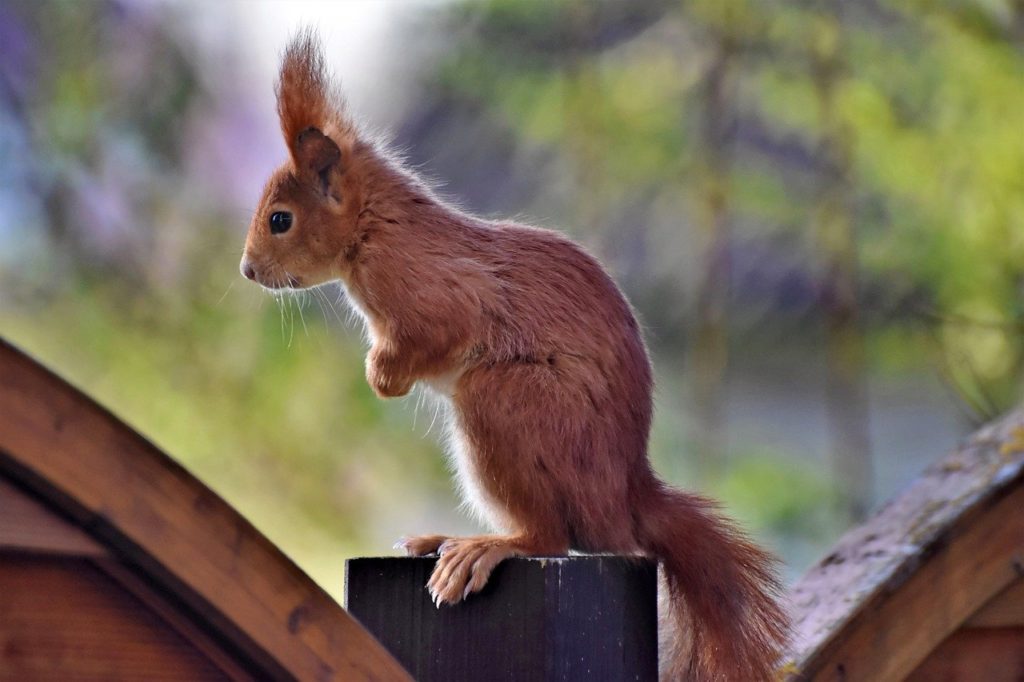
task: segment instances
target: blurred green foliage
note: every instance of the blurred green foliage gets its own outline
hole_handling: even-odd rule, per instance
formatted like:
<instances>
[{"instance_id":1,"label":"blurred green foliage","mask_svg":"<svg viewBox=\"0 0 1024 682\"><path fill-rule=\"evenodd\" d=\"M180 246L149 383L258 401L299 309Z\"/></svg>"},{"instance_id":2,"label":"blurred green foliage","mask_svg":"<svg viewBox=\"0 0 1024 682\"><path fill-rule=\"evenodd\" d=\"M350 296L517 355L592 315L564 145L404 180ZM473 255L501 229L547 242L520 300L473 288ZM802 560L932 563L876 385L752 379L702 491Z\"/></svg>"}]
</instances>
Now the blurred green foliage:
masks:
<instances>
[{"instance_id":1,"label":"blurred green foliage","mask_svg":"<svg viewBox=\"0 0 1024 682\"><path fill-rule=\"evenodd\" d=\"M629 293L648 329L660 388L652 454L666 478L685 485L704 472L693 407L685 393L702 319L701 286L726 286L722 327L718 393L751 366L768 363L796 385L821 352L836 253L853 259L855 325L868 359L856 372L897 379L938 372L977 420L994 416L1019 400L1023 360L1021 292L1024 256L1024 8L1010 1L861 2L702 1L464 0L417 10L414 31L444 45L403 87L418 91L399 136L432 173L449 178L452 196L481 197L480 210L540 216L576 235L603 258ZM378 553L401 532L463 531L440 452L438 416L425 395L381 403L364 383L362 341L333 288L275 300L239 278L236 267L258 179L242 198L232 183L254 166L284 157L275 129L261 125L229 59L220 71L193 35L198 5L96 1L11 2L0 6L0 164L0 333L47 363L177 457L242 511L333 593L339 594L341 559L358 552ZM824 457L733 433L724 466L703 484L799 569L844 525ZM221 28L239 63L261 46ZM770 422L782 395L767 390L762 404ZM724 275L710 266L717 245L731 267ZM811 415L796 430L814 431Z\"/></svg>"}]
</instances>

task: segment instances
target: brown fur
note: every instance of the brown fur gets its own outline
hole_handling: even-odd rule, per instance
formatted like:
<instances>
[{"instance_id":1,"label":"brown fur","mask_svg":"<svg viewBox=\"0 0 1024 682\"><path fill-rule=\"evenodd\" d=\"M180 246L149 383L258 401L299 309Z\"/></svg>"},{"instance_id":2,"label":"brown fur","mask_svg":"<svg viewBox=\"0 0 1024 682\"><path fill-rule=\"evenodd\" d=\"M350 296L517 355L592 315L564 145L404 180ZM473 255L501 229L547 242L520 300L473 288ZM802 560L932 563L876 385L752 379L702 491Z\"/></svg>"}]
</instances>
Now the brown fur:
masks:
<instances>
[{"instance_id":1,"label":"brown fur","mask_svg":"<svg viewBox=\"0 0 1024 682\"><path fill-rule=\"evenodd\" d=\"M595 259L559 233L511 223L485 221L460 212L438 200L426 186L356 131L332 93L315 37L307 31L292 42L285 54L278 91L281 125L292 158L270 178L247 239L242 270L267 287L307 287L339 279L366 322L372 343L365 368L370 385L382 397L404 396L417 381L428 384L451 404L454 456L464 494L500 534L467 538L430 536L403 540L410 554L441 553L428 587L437 602L455 603L483 586L495 565L509 556L562 555L571 550L647 555L662 560L676 626L687 632L687 646L664 665L667 679L770 680L786 631L786 620L775 599L778 586L771 557L748 540L704 498L672 489L658 480L646 457L652 410L652 374L646 350L629 303ZM272 235L267 225L271 212L291 210L295 222L288 232Z\"/></svg>"}]
</instances>

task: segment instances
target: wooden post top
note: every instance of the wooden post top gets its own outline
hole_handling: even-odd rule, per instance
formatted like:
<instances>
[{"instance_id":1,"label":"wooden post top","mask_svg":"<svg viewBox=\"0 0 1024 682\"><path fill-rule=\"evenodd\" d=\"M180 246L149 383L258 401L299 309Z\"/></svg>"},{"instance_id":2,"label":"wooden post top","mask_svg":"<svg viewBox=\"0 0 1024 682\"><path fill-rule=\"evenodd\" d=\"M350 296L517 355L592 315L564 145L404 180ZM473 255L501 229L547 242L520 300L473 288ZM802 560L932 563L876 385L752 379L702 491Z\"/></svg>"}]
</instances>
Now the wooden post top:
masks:
<instances>
[{"instance_id":1,"label":"wooden post top","mask_svg":"<svg viewBox=\"0 0 1024 682\"><path fill-rule=\"evenodd\" d=\"M575 556L571 557L507 559L496 568L484 590L459 604L434 606L425 586L437 558L356 558L347 563L346 606L396 657L421 682L457 680L486 680L490 682L525 680L657 680L657 573L655 564L641 558L608 556Z\"/></svg>"}]
</instances>

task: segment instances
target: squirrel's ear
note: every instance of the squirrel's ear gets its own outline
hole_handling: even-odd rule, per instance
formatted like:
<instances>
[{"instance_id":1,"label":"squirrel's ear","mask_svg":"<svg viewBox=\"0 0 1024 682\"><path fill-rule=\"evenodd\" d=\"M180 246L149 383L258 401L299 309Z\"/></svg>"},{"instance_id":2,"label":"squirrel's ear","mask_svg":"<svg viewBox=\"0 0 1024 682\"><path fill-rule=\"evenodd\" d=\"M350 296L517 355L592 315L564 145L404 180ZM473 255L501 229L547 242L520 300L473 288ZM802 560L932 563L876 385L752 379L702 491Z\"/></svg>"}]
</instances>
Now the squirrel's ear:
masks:
<instances>
[{"instance_id":1,"label":"squirrel's ear","mask_svg":"<svg viewBox=\"0 0 1024 682\"><path fill-rule=\"evenodd\" d=\"M293 156L297 169L305 176L316 183L322 194L327 195L332 193L332 180L336 173L340 175L343 170L341 163L341 150L335 142L316 128L309 127L299 133L293 145Z\"/></svg>"},{"instance_id":2,"label":"squirrel's ear","mask_svg":"<svg viewBox=\"0 0 1024 682\"><path fill-rule=\"evenodd\" d=\"M297 161L295 149L302 137L311 129L322 135L322 131L330 131L334 134L342 134L353 129L345 113L342 98L333 86L331 78L325 66L319 39L313 30L307 28L296 35L288 45L285 51L276 88L278 111L283 135L286 143L292 151L293 159Z\"/></svg>"}]
</instances>

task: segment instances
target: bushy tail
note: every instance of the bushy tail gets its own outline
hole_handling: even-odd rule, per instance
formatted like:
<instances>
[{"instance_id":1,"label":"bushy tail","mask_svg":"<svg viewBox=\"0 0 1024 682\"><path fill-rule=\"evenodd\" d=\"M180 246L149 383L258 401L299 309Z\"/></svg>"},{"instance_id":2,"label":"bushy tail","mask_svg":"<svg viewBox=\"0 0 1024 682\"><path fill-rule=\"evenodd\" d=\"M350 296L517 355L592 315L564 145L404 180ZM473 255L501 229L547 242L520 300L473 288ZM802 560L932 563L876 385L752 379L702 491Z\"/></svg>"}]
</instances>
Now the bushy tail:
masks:
<instances>
[{"instance_id":1,"label":"bushy tail","mask_svg":"<svg viewBox=\"0 0 1024 682\"><path fill-rule=\"evenodd\" d=\"M778 601L780 584L774 570L774 558L750 541L741 531L719 513L715 502L703 497L682 492L659 484L654 493L647 497L640 515L641 544L645 550L662 561L677 635L687 640L681 647L677 640L668 661L662 663L662 677L666 680L698 680L702 682L720 682L773 680L788 633L788 620Z\"/></svg>"}]
</instances>

